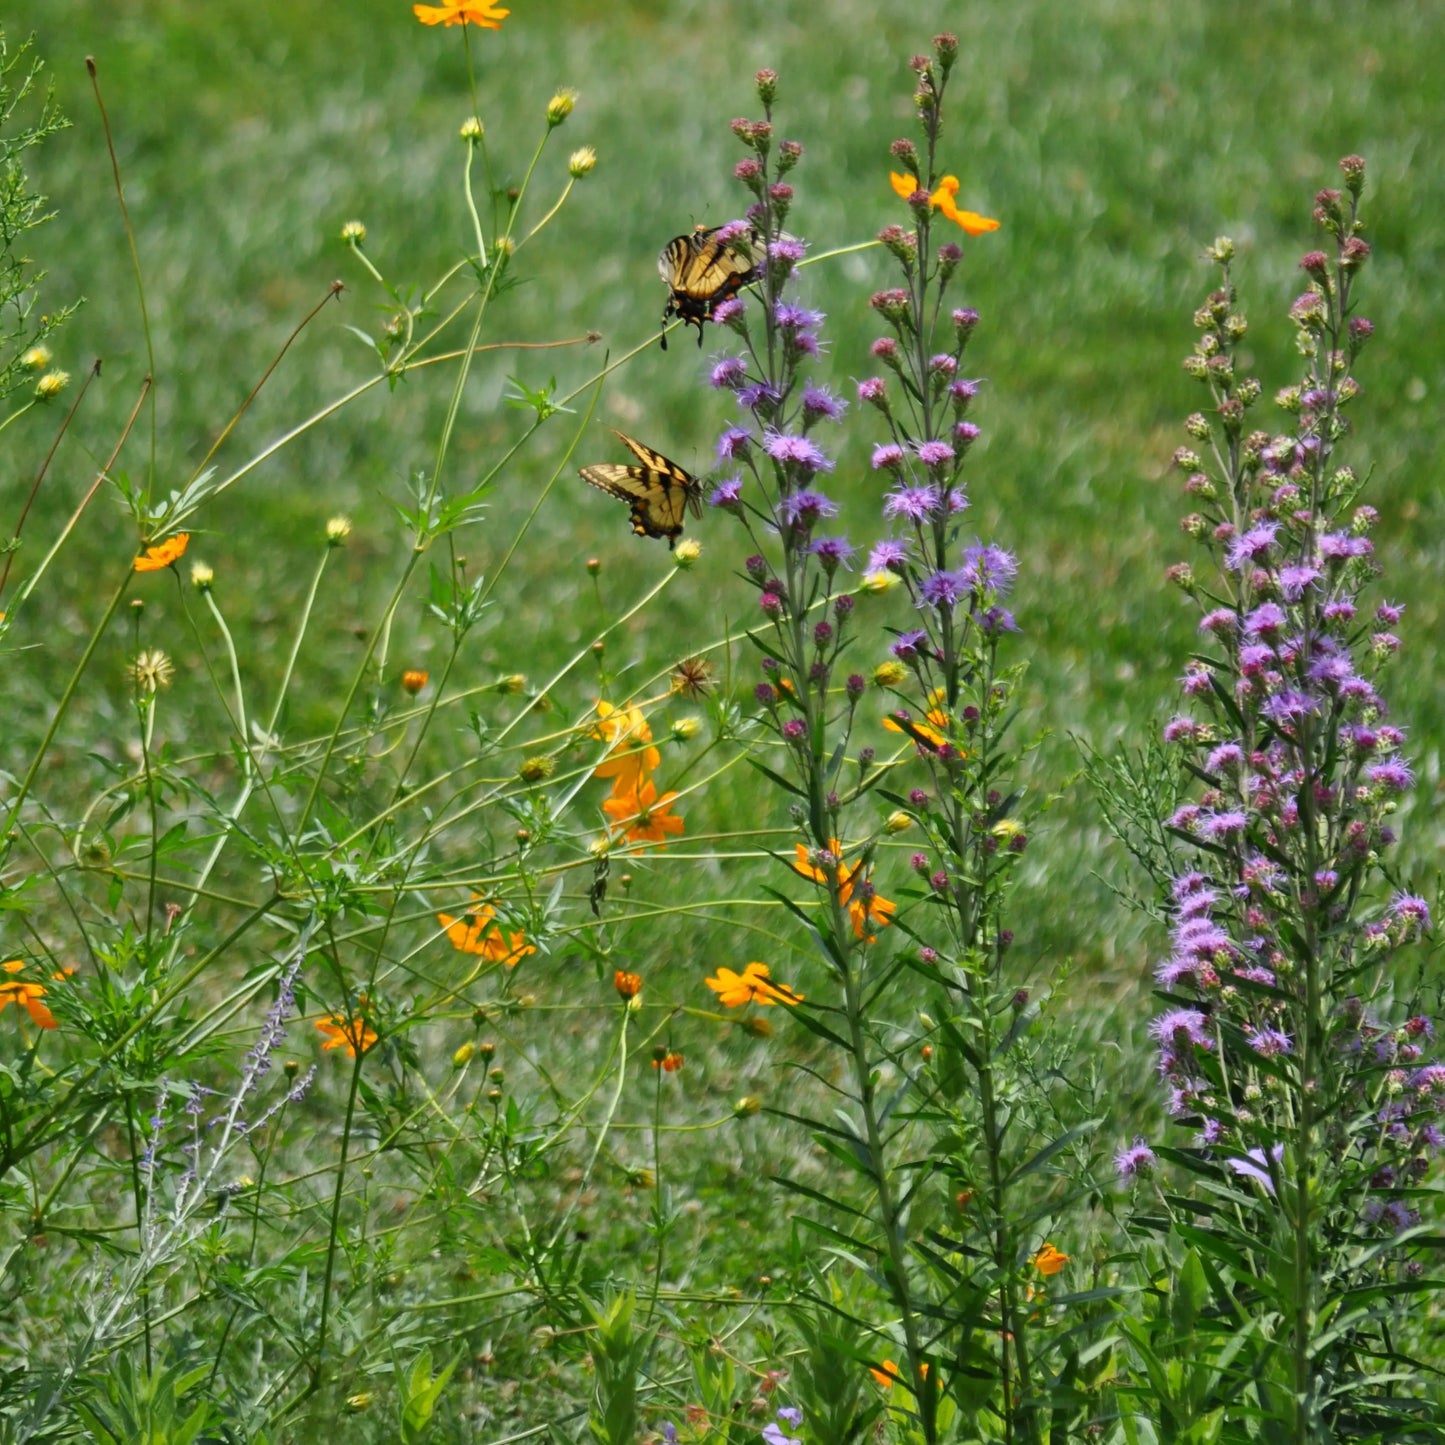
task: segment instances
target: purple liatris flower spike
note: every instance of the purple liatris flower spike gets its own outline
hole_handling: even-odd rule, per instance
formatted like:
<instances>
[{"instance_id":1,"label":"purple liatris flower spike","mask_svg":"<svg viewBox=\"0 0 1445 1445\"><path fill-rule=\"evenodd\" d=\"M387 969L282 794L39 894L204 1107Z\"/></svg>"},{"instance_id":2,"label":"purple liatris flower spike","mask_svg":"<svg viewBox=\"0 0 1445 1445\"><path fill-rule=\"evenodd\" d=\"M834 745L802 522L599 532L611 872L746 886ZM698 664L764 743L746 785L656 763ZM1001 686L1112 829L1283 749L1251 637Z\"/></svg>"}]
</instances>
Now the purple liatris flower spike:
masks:
<instances>
[{"instance_id":1,"label":"purple liatris flower spike","mask_svg":"<svg viewBox=\"0 0 1445 1445\"><path fill-rule=\"evenodd\" d=\"M807 437L776 432L768 432L764 439L764 448L769 456L804 476L810 476L816 472L832 470L834 463Z\"/></svg>"}]
</instances>

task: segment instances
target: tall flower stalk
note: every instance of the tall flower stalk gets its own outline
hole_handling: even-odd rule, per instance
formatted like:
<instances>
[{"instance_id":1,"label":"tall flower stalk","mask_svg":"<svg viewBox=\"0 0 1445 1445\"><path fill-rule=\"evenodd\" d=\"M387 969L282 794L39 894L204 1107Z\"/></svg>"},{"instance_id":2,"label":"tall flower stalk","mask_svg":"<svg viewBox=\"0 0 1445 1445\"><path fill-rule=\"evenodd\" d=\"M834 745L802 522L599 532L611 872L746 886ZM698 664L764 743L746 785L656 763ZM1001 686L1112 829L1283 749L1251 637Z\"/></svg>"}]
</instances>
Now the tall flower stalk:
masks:
<instances>
[{"instance_id":1,"label":"tall flower stalk","mask_svg":"<svg viewBox=\"0 0 1445 1445\"><path fill-rule=\"evenodd\" d=\"M1313 213L1325 242L1300 260L1307 287L1289 309L1304 372L1274 398L1288 420L1280 433L1248 428L1264 387L1243 371L1246 324L1231 281L1232 243L1220 238L1208 251L1221 277L1194 319L1202 335L1184 366L1208 393L1209 407L1185 423L1192 443L1173 458L1198 509L1182 525L1205 552L1205 567L1177 566L1171 575L1200 608L1201 647L1181 679L1190 710L1168 723L1166 739L1182 750L1201 790L1168 820L1190 858L1171 884L1173 953L1155 972L1169 1008L1152 1022L1172 1117L1195 1132L1192 1148L1170 1152L1204 1179L1212 1202L1204 1228L1190 1215L1180 1228L1211 1269L1223 1317L1255 1322L1257 1342L1226 1375L1226 1412L1275 1420L1297 1444L1394 1430L1413 1412L1406 1402L1408 1302L1422 1271L1415 1253L1420 1187L1442 1142L1445 1069L1424 1060L1434 1025L1420 1014L1391 1025L1384 1015L1399 1012L1396 953L1430 927L1426 901L1390 886L1391 817L1414 778L1378 685L1398 654L1400 606L1365 601L1379 570L1370 538L1376 511L1359 501L1363 483L1343 460L1358 361L1374 327L1356 312L1355 282L1370 253L1360 218L1365 162L1352 155L1340 162L1346 186L1319 192Z\"/></svg>"},{"instance_id":2,"label":"tall flower stalk","mask_svg":"<svg viewBox=\"0 0 1445 1445\"><path fill-rule=\"evenodd\" d=\"M758 75L763 121L735 120L732 130L752 153L735 170L754 198L746 217L719 235L757 249L757 310L734 298L717 307L716 319L742 339L741 353L717 360L710 381L735 396L742 418L720 436L719 456L739 469L715 488L710 501L740 518L754 549L744 568L756 591L760 621L750 634L763 656L756 696L781 763L763 770L794 798L795 870L817 888L811 911L785 900L812 928L835 979L834 993L798 1015L849 1062L848 1124L811 1122L820 1144L864 1179L874 1234L855 1222L849 1241L875 1259L896 1316L874 1346L888 1409L929 1442L972 1414L1009 1439L1038 1439L1038 1390L1025 1339L1025 1294L1068 1261L1040 1232L1046 1191L1031 1177L1029 1208L1013 1197L1037 1147L1019 1077L997 1071L1029 1020L1027 997L1001 977L1009 935L1000 922L1007 881L1027 842L1008 780L1015 760L1002 744L1017 678L998 655L1015 622L1003 603L1017 566L1005 550L960 535L968 499L961 472L979 430L967 415L979 385L959 373L977 313L943 308L964 252L935 233L943 221L979 236L999 223L957 207L958 179L937 173L943 95L959 46L951 34L912 62L923 147L899 140L892 153L911 173L892 177L914 226L889 225L879 239L901 268L903 285L876 293L870 305L890 328L872 352L891 374L862 381L858 398L886 424L872 464L890 485L882 510L898 534L873 548L863 594L906 589L917 615L872 679L897 704L885 723L901 745L886 764L862 738L866 677L843 668L843 651L861 638L854 594L840 585L856 549L823 527L839 510L818 482L834 465L816 435L843 415L843 402L803 374L818 353L821 317L787 295L804 247L783 230L794 195L787 177L802 149L772 136L773 74ZM912 953L893 949L880 936L900 919L873 879L883 841L915 827L926 841L913 856L918 906L902 927L923 945ZM923 1223L941 1179L963 1235L954 1256ZM912 1014L923 991L930 1002L922 1033L889 1017L899 1001ZM886 818L856 805L874 789L895 806ZM918 763L930 787L898 787ZM932 1154L933 1171L904 1163L922 1150ZM961 1277L955 1260L983 1261Z\"/></svg>"}]
</instances>

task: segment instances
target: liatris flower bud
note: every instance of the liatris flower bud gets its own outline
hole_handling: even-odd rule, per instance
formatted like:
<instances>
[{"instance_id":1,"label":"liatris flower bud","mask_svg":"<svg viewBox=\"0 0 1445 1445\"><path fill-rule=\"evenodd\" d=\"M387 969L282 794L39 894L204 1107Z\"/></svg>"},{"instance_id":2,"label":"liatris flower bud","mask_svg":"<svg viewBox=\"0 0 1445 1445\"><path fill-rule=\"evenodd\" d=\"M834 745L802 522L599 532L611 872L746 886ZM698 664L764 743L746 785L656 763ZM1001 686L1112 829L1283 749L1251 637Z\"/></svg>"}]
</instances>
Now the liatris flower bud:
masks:
<instances>
[{"instance_id":1,"label":"liatris flower bud","mask_svg":"<svg viewBox=\"0 0 1445 1445\"><path fill-rule=\"evenodd\" d=\"M1344 176L1347 188L1353 196L1359 197L1364 187L1366 172L1366 162L1360 155L1352 154L1339 159L1339 167Z\"/></svg>"},{"instance_id":2,"label":"liatris flower bud","mask_svg":"<svg viewBox=\"0 0 1445 1445\"><path fill-rule=\"evenodd\" d=\"M764 68L757 71L754 78L756 90L761 104L765 107L771 107L776 99L778 77L774 69Z\"/></svg>"},{"instance_id":3,"label":"liatris flower bud","mask_svg":"<svg viewBox=\"0 0 1445 1445\"><path fill-rule=\"evenodd\" d=\"M779 174L783 174L795 167L802 157L804 149L800 143L790 140L784 140L779 143L777 168Z\"/></svg>"},{"instance_id":4,"label":"liatris flower bud","mask_svg":"<svg viewBox=\"0 0 1445 1445\"><path fill-rule=\"evenodd\" d=\"M909 174L917 175L920 168L918 152L914 142L906 138L900 138L892 142L890 149L891 156L905 167Z\"/></svg>"},{"instance_id":5,"label":"liatris flower bud","mask_svg":"<svg viewBox=\"0 0 1445 1445\"><path fill-rule=\"evenodd\" d=\"M950 32L942 32L933 38L934 50L943 76L947 76L955 61L959 50L958 37Z\"/></svg>"}]
</instances>

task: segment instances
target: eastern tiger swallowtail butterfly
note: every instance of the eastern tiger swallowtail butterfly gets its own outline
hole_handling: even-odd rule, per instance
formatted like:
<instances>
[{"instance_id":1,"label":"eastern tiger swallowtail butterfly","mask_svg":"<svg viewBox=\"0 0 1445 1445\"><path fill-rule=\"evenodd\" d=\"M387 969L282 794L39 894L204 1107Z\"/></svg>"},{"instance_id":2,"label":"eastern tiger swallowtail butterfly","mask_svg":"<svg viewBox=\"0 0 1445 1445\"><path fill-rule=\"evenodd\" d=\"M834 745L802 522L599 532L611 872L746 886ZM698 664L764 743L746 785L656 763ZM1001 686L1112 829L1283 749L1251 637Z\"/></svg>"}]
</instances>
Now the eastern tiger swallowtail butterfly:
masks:
<instances>
[{"instance_id":1,"label":"eastern tiger swallowtail butterfly","mask_svg":"<svg viewBox=\"0 0 1445 1445\"><path fill-rule=\"evenodd\" d=\"M602 463L582 467L578 473L588 483L629 504L632 529L639 536L666 538L670 549L683 529L685 513L689 510L696 516L701 516L700 482L675 463L617 430L618 437L642 465Z\"/></svg>"},{"instance_id":2,"label":"eastern tiger swallowtail butterfly","mask_svg":"<svg viewBox=\"0 0 1445 1445\"><path fill-rule=\"evenodd\" d=\"M691 233L673 238L658 256L658 270L670 293L662 316L663 326L675 314L687 325L697 326L699 348L703 340L703 322L712 318L714 308L754 279L756 272L753 260L755 233L719 241L718 236L724 227L698 227ZM663 350L667 348L665 329L660 340Z\"/></svg>"}]
</instances>

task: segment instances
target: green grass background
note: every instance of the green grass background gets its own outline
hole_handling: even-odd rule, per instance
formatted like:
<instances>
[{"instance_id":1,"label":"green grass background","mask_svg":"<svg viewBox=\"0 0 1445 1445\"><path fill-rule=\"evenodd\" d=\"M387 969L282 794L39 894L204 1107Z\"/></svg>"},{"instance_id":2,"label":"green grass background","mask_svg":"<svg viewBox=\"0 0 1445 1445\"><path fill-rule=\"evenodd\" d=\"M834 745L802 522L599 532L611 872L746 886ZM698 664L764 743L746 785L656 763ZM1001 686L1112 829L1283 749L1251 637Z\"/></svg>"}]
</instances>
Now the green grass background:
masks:
<instances>
[{"instance_id":1,"label":"green grass background","mask_svg":"<svg viewBox=\"0 0 1445 1445\"><path fill-rule=\"evenodd\" d=\"M663 298L653 258L670 235L741 210L728 119L757 112L750 75L764 63L781 73L778 129L806 146L790 228L822 250L866 240L899 213L887 180L889 141L912 130L906 57L947 26L962 38L942 160L961 180L960 202L1002 219L1001 231L969 244L959 297L983 312L971 368L989 381L974 414L985 430L970 471L978 532L1020 555L1018 652L1030 662L1021 735L1045 734L1031 761L1035 797L1059 796L1036 833L1015 919L1019 967L1046 981L1075 959L1101 1036L1141 1038L1147 1007L1107 1019L1110 1001L1132 1002L1162 944L1097 878L1122 871L1079 784L1074 734L1100 746L1157 734L1193 638L1193 613L1161 577L1187 551L1176 525L1185 505L1165 465L1202 393L1178 368L1195 335L1189 317L1213 279L1198 253L1219 232L1234 236L1257 371L1268 394L1294 375L1286 307L1300 288L1297 257L1313 244L1310 199L1349 150L1370 161L1367 220L1375 255L1358 294L1378 333L1361 367L1354 465L1369 473L1387 596L1405 601L1405 663L1386 688L1422 778L1403 820L1402 866L1422 880L1436 869L1442 547L1440 281L1445 255L1445 26L1425 2L1176 6L1138 0L620 4L516 2L502 32L475 36L481 111L498 168L518 175L555 86L581 92L537 195L558 184L566 151L592 143L600 164L518 267L525 280L493 311L491 337L570 338L594 328L615 356L654 333ZM369 373L373 362L343 326L378 327L385 300L337 242L343 221L365 220L368 252L397 283L426 282L468 245L456 128L469 111L459 31L422 30L404 3L20 3L6 7L11 40L33 31L74 127L39 153L32 172L57 212L40 245L49 302L87 298L56 349L75 376L103 357L103 378L60 457L31 528L53 526L88 484L147 370L133 282L82 58L96 57L134 221L156 347L163 487L186 477L299 317L339 275L349 292L306 333L220 458L237 460ZM294 717L320 726L360 655L362 632L391 583L400 546L389 502L430 455L448 388L421 378L369 398L266 465L210 512L191 552L216 566L229 617L258 676L279 668L312 563L295 541L345 511L357 527L306 662ZM464 660L477 681L565 655L591 623L585 557L597 556L614 595L630 595L671 564L662 548L631 538L616 505L567 478L551 494L497 612ZM48 589L36 646L10 658L8 766L16 765L48 713L117 566L118 513L107 499L94 508ZM645 351L608 384L598 412L699 471L728 410L701 382L720 340L711 333L701 356L687 340ZM722 517L695 526L705 554L627 644L642 674L714 640L720 615L746 612L738 539ZM479 364L462 412L453 477L484 467L523 425L501 402L507 373L572 389L600 362L597 347ZM841 391L870 371L868 296L889 274L876 249L806 271L808 299L829 313L824 375ZM849 426L834 484L855 543L881 534L867 425ZM509 538L566 442L559 428L510 471L493 501L496 538ZM696 827L783 823L782 801L734 775L698 812ZM727 934L683 922L650 945L679 981L726 961ZM59 761L120 726L103 690L88 698L59 741ZM398 664L428 665L432 635L412 617L393 648ZM720 1057L710 1080L716 1092L753 1085L762 1066ZM764 1173L763 1161L733 1159L718 1189ZM51 421L33 414L21 441L38 457ZM172 605L157 587L147 623L163 635ZM612 456L612 439L595 428L578 459ZM7 467L6 496L19 497L23 473ZM124 464L145 468L138 440Z\"/></svg>"}]
</instances>

